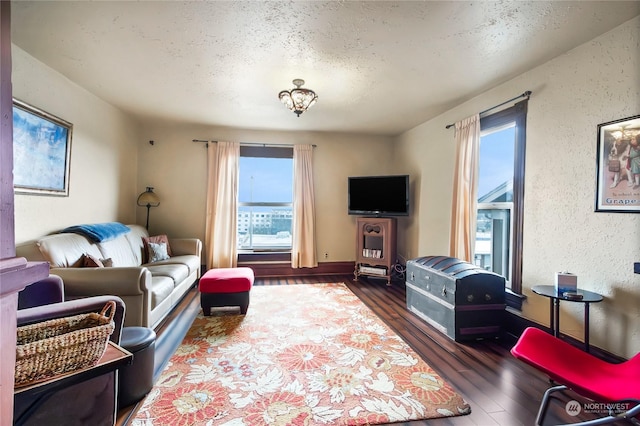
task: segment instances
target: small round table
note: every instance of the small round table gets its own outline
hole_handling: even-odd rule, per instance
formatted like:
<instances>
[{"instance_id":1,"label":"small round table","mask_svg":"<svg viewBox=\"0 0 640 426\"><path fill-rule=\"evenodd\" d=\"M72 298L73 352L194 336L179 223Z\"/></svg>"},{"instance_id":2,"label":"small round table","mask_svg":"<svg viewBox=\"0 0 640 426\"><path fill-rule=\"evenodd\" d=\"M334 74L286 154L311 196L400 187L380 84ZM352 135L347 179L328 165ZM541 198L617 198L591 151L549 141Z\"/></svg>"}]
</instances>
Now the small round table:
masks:
<instances>
[{"instance_id":1,"label":"small round table","mask_svg":"<svg viewBox=\"0 0 640 426\"><path fill-rule=\"evenodd\" d=\"M603 301L603 296L597 293L579 289L575 292L582 295L582 299L576 299L565 297L561 293L559 294L555 286L551 285L539 285L532 287L532 291L537 294L546 297L550 298L550 327L552 332L555 337L559 337L560 323L560 317L559 313L560 301L576 302L584 304L584 337L585 351L589 353L589 309L590 303L595 303Z\"/></svg>"}]
</instances>

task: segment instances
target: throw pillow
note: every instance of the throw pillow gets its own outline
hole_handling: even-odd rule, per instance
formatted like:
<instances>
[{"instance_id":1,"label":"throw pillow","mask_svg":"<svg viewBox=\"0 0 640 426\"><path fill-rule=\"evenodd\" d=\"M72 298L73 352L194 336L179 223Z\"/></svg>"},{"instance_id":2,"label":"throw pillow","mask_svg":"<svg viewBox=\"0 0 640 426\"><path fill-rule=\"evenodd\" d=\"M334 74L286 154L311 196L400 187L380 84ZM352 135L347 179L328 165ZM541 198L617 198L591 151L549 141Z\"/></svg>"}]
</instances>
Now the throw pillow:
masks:
<instances>
[{"instance_id":1,"label":"throw pillow","mask_svg":"<svg viewBox=\"0 0 640 426\"><path fill-rule=\"evenodd\" d=\"M100 259L100 260L104 266L105 267L113 267L113 262L112 258L108 258L104 259Z\"/></svg>"},{"instance_id":2,"label":"throw pillow","mask_svg":"<svg viewBox=\"0 0 640 426\"><path fill-rule=\"evenodd\" d=\"M150 242L148 243L149 249L149 263L157 262L163 260L169 259L170 258L167 252L167 244L163 243L158 244Z\"/></svg>"},{"instance_id":3,"label":"throw pillow","mask_svg":"<svg viewBox=\"0 0 640 426\"><path fill-rule=\"evenodd\" d=\"M161 243L165 243L167 247L167 254L170 258L172 255L172 253L167 235L162 234L162 235L153 236L147 237L142 237L143 245L143 263L149 263L151 258L149 253L149 249L148 245L150 242L158 244Z\"/></svg>"},{"instance_id":4,"label":"throw pillow","mask_svg":"<svg viewBox=\"0 0 640 426\"><path fill-rule=\"evenodd\" d=\"M104 267L104 265L101 260L89 254L84 253L82 261L82 266L85 267Z\"/></svg>"}]
</instances>

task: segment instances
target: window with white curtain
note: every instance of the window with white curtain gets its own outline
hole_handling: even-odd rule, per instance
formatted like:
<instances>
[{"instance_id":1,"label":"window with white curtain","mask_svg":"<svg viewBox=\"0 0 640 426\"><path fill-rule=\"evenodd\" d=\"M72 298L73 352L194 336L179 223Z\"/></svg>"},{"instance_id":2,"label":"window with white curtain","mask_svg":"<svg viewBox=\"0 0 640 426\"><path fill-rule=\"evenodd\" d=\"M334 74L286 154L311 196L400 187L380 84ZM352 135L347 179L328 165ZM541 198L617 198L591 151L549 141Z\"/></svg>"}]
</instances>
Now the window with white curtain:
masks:
<instances>
[{"instance_id":1,"label":"window with white curtain","mask_svg":"<svg viewBox=\"0 0 640 426\"><path fill-rule=\"evenodd\" d=\"M245 252L278 251L290 251L292 246L293 190L293 149L289 147L240 146L239 173L238 214L237 222L238 230L238 250Z\"/></svg>"}]
</instances>

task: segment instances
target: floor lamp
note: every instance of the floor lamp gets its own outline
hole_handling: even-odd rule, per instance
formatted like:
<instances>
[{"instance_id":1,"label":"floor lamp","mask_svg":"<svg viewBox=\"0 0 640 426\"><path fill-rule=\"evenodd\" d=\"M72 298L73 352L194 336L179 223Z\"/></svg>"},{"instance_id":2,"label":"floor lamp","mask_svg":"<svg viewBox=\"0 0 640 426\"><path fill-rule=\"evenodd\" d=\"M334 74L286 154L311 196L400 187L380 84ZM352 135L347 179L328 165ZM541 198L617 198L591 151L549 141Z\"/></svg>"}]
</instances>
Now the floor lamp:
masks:
<instances>
[{"instance_id":1,"label":"floor lamp","mask_svg":"<svg viewBox=\"0 0 640 426\"><path fill-rule=\"evenodd\" d=\"M151 207L156 207L160 205L160 200L156 193L153 192L153 187L146 187L146 190L138 196L137 201L137 206L142 206L147 208L146 227L147 231L149 228L149 213Z\"/></svg>"}]
</instances>

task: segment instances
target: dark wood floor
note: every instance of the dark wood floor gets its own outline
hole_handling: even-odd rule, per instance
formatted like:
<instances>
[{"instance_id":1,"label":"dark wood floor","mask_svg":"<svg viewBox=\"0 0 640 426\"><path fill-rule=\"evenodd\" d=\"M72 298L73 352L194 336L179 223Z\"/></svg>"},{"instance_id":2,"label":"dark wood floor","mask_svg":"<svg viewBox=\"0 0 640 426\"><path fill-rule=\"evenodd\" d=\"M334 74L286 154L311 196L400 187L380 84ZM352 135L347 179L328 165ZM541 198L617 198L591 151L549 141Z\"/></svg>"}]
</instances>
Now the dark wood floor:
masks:
<instances>
[{"instance_id":1,"label":"dark wood floor","mask_svg":"<svg viewBox=\"0 0 640 426\"><path fill-rule=\"evenodd\" d=\"M496 340L483 340L466 343L456 343L424 322L406 309L405 288L401 280L388 287L384 280L362 279L354 282L352 276L328 276L311 277L257 278L254 285L285 285L303 283L310 284L322 282L344 282L356 295L400 336L433 368L460 393L471 406L471 415L425 421L418 421L395 424L405 426L432 425L443 426L447 425L510 426L522 425L529 426L534 424L540 400L549 383L547 377L512 357L509 350L515 341L507 337ZM156 376L162 369L166 361L190 326L191 322L200 309L197 290L194 289L157 332L158 336L156 351ZM582 401L577 395L569 393L553 401L546 417L545 426L575 422L592 418L583 414L577 417L568 416L564 406L572 399ZM126 425L137 407L129 407L120 411L117 425Z\"/></svg>"}]
</instances>

